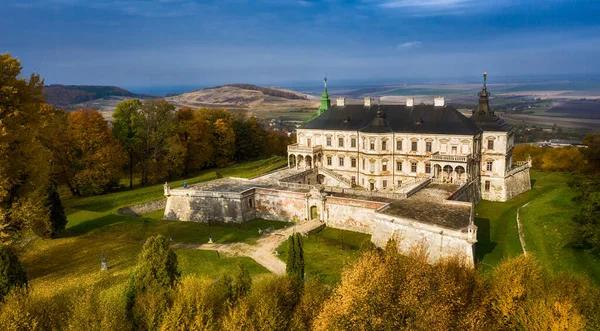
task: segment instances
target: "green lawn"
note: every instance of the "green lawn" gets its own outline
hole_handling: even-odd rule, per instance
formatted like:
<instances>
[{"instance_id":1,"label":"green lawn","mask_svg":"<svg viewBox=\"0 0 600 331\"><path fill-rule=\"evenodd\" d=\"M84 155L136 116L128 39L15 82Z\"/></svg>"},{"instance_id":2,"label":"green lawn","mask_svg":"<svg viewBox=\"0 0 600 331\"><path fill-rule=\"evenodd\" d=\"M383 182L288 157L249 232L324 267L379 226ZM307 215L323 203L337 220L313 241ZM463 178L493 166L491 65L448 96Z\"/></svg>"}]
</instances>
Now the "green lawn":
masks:
<instances>
[{"instance_id":1,"label":"green lawn","mask_svg":"<svg viewBox=\"0 0 600 331\"><path fill-rule=\"evenodd\" d=\"M542 265L551 272L566 271L586 274L596 283L600 285L600 258L587 252L572 248L569 244L573 227L571 218L578 208L572 200L575 193L568 187L567 182L570 175L562 173L547 173L531 171L531 177L533 184L532 190L503 203L484 201L480 202L476 209L476 224L478 228L478 242L476 246L476 257L482 264L482 270L487 270L500 262L502 258L515 256L522 253L517 231L516 216L517 209L529 202L529 205L521 209L521 218L527 250L536 256Z\"/></svg>"},{"instance_id":2,"label":"green lawn","mask_svg":"<svg viewBox=\"0 0 600 331\"><path fill-rule=\"evenodd\" d=\"M328 284L334 284L340 281L341 273L344 265L353 261L360 255L360 246L364 243L370 241L370 235L360 233L329 228L326 228L316 233L309 234L308 238L303 238L303 243L305 266L305 272L310 275L319 277L322 281ZM278 247L278 251L282 260L286 262L287 254L287 241Z\"/></svg>"},{"instance_id":3,"label":"green lawn","mask_svg":"<svg viewBox=\"0 0 600 331\"><path fill-rule=\"evenodd\" d=\"M567 184L569 175L563 174L543 174L538 173L535 178L541 183L548 188L545 194L538 197L527 206L521 209L520 213L527 250L535 255L545 268L553 272L565 271L588 275L593 282L600 286L600 258L596 255L592 254L585 250L574 249L570 244L575 225L571 221L572 216L577 212L577 206L572 199L576 193Z\"/></svg>"},{"instance_id":4,"label":"green lawn","mask_svg":"<svg viewBox=\"0 0 600 331\"><path fill-rule=\"evenodd\" d=\"M34 239L28 243L23 252L22 261L27 270L32 289L43 296L52 297L84 288L95 287L100 290L115 295L123 291L128 277L136 263L137 257L146 238L158 234L163 234L172 237L174 242L195 243L207 243L209 236L216 242L243 242L254 243L258 235L258 228L266 228L272 226L279 228L285 226L284 222L257 220L241 225L210 225L190 222L168 221L162 220L162 213L158 212L140 217L122 216L115 211L119 208L162 198L163 191L162 184L153 186L99 196L83 198L75 198L64 201L69 221L67 228L57 239L49 240ZM232 258L224 258L211 251L201 251L190 249L176 250L179 260L179 266L183 275L191 274L212 277L233 272L235 266L239 261L246 266L253 276L269 272L249 258L240 257ZM277 168L286 163L285 158L272 158L264 160L244 163L218 170L225 176L251 177ZM210 170L186 181L190 184L216 178L215 170ZM107 272L100 272L100 258L103 251L110 268ZM172 182L173 186L181 185L183 181Z\"/></svg>"}]
</instances>

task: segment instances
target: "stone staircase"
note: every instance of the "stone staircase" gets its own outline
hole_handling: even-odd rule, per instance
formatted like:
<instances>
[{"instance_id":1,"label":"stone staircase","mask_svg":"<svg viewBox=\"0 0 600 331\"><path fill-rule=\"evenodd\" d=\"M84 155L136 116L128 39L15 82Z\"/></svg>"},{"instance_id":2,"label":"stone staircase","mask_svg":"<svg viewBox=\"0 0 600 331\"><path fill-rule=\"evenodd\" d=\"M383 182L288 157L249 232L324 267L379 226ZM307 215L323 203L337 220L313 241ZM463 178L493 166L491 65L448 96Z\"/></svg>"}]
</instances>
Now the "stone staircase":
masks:
<instances>
[{"instance_id":1,"label":"stone staircase","mask_svg":"<svg viewBox=\"0 0 600 331\"><path fill-rule=\"evenodd\" d=\"M351 181L350 181L341 175L338 174L333 171L329 170L325 168L318 168L318 172L326 175L332 177L337 180L342 184L346 185L348 189L349 188L352 188L353 185L352 185Z\"/></svg>"}]
</instances>

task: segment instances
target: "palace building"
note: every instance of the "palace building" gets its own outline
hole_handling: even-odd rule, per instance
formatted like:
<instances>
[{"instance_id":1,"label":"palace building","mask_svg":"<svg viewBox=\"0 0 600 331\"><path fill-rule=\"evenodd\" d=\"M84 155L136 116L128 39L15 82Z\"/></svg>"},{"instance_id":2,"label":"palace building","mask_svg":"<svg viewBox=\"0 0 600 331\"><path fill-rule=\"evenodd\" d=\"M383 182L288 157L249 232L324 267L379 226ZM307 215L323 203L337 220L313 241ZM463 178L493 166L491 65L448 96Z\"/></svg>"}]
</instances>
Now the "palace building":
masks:
<instances>
[{"instance_id":1,"label":"palace building","mask_svg":"<svg viewBox=\"0 0 600 331\"><path fill-rule=\"evenodd\" d=\"M227 222L243 222L257 218L285 221L318 220L331 227L371 234L372 243L383 247L392 237L398 241L401 251L407 251L417 246L425 247L431 261L457 254L474 263L477 235L473 209L480 199L505 201L531 188L529 173L530 161L514 161L512 157L515 129L493 113L489 104L485 73L484 82L476 111L468 118L446 103L442 97L436 97L430 105L416 105L413 98L407 98L405 104L381 104L367 97L361 104L346 103L346 99L340 96L332 106L326 80L321 102L315 118L297 128L297 143L288 147L288 167L252 179L224 178L173 190L165 184L166 208L165 219L205 222L212 220Z\"/></svg>"},{"instance_id":2,"label":"palace building","mask_svg":"<svg viewBox=\"0 0 600 331\"><path fill-rule=\"evenodd\" d=\"M470 118L463 115L454 108L445 104L443 97L437 97L431 105L414 105L414 98L408 98L404 105L382 105L367 97L362 104L347 104L344 97L337 98L335 106L331 104L326 82L318 117L297 129L297 144L289 146L288 151L291 166L301 169L319 168L323 173L318 177L318 184L360 188L371 191L392 193L403 190L406 185L423 178L430 178L433 183L448 183L463 184L475 181L474 185L479 187L477 196L487 200L505 201L530 188L527 162L512 162L512 152L514 145L514 128L495 115L489 106L489 96L484 75L484 84L479 96L479 106Z\"/></svg>"}]
</instances>

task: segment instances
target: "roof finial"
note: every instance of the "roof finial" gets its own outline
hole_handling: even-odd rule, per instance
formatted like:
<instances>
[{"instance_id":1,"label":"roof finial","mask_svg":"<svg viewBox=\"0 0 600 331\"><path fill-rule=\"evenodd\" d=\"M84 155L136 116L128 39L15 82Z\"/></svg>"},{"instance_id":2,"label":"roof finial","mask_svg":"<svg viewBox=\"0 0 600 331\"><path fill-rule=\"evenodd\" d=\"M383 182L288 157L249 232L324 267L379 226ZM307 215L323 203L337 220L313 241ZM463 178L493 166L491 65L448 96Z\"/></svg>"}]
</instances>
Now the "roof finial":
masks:
<instances>
[{"instance_id":1,"label":"roof finial","mask_svg":"<svg viewBox=\"0 0 600 331\"><path fill-rule=\"evenodd\" d=\"M324 87L327 88L327 81L328 81L326 77L324 79Z\"/></svg>"},{"instance_id":2,"label":"roof finial","mask_svg":"<svg viewBox=\"0 0 600 331\"><path fill-rule=\"evenodd\" d=\"M484 72L483 74L484 80L484 88L486 88L487 73L488 72Z\"/></svg>"}]
</instances>

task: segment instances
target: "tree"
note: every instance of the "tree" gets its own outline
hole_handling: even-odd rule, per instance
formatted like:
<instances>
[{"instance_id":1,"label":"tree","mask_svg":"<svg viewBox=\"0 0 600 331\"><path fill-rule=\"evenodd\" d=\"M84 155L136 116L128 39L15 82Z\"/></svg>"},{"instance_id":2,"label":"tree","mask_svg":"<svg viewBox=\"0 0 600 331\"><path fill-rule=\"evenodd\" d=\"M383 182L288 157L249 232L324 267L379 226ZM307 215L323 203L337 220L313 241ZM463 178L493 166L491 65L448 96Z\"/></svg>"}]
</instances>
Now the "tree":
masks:
<instances>
[{"instance_id":1,"label":"tree","mask_svg":"<svg viewBox=\"0 0 600 331\"><path fill-rule=\"evenodd\" d=\"M231 118L227 119L218 118L213 124L213 129L215 152L215 162L218 167L223 167L230 163L234 158L236 147L235 133L232 126Z\"/></svg>"},{"instance_id":2,"label":"tree","mask_svg":"<svg viewBox=\"0 0 600 331\"><path fill-rule=\"evenodd\" d=\"M305 266L303 248L302 238L300 233L296 233L296 238L295 242L296 246L296 264L297 272L296 272L299 279L304 279L304 274Z\"/></svg>"},{"instance_id":3,"label":"tree","mask_svg":"<svg viewBox=\"0 0 600 331\"><path fill-rule=\"evenodd\" d=\"M143 103L140 113L139 129L140 145L139 153L141 163L142 185L146 185L152 182L157 182L166 178L171 170L168 166L167 157L169 150L169 146L168 141L174 132L175 128L175 107L164 100L148 100Z\"/></svg>"},{"instance_id":4,"label":"tree","mask_svg":"<svg viewBox=\"0 0 600 331\"><path fill-rule=\"evenodd\" d=\"M162 235L158 235L147 239L138 257L138 262L134 271L130 278L129 285L126 295L127 297L127 306L129 311L132 307L136 300L136 296L150 289L157 289L171 288L175 283L180 275L178 268L177 256L170 247L168 238Z\"/></svg>"},{"instance_id":5,"label":"tree","mask_svg":"<svg viewBox=\"0 0 600 331\"><path fill-rule=\"evenodd\" d=\"M324 302L329 298L331 290L325 285L319 282L318 278L313 277L308 280L304 284L301 297L296 307L295 308L291 324L291 329L296 330L312 330L312 325L313 321L322 309Z\"/></svg>"},{"instance_id":6,"label":"tree","mask_svg":"<svg viewBox=\"0 0 600 331\"><path fill-rule=\"evenodd\" d=\"M125 157L123 149L119 142L114 136L103 117L97 110L78 110L68 115L68 124L65 134L67 138L66 146L62 146L68 156L70 170L64 172L67 182L72 184L70 188L73 195L86 195L102 193L106 191L110 185L114 185L121 173L121 168L125 162Z\"/></svg>"},{"instance_id":7,"label":"tree","mask_svg":"<svg viewBox=\"0 0 600 331\"><path fill-rule=\"evenodd\" d=\"M139 145L141 141L139 132L140 110L142 106L141 100L136 99L124 101L118 104L113 115L113 132L116 138L122 143L128 154L129 159L128 164L130 181L129 186L131 190L133 187L133 169L135 165L135 151L139 149Z\"/></svg>"},{"instance_id":8,"label":"tree","mask_svg":"<svg viewBox=\"0 0 600 331\"><path fill-rule=\"evenodd\" d=\"M45 204L49 211L49 222L46 222L33 226L34 231L40 236L44 238L54 238L61 232L64 230L68 221L59 195L57 191L57 187L56 183L51 179L47 185L47 192Z\"/></svg>"},{"instance_id":9,"label":"tree","mask_svg":"<svg viewBox=\"0 0 600 331\"><path fill-rule=\"evenodd\" d=\"M245 296L250 292L252 284L252 279L248 271L240 261L237 264L235 273L234 273L231 285L232 298L234 301Z\"/></svg>"},{"instance_id":10,"label":"tree","mask_svg":"<svg viewBox=\"0 0 600 331\"><path fill-rule=\"evenodd\" d=\"M22 287L26 287L28 282L26 273L13 249L9 246L4 245L0 245L0 301L13 289Z\"/></svg>"},{"instance_id":11,"label":"tree","mask_svg":"<svg viewBox=\"0 0 600 331\"><path fill-rule=\"evenodd\" d=\"M600 132L594 132L588 134L584 137L583 142L587 147L583 152L585 155L593 170L596 172L600 171Z\"/></svg>"},{"instance_id":12,"label":"tree","mask_svg":"<svg viewBox=\"0 0 600 331\"><path fill-rule=\"evenodd\" d=\"M45 221L48 216L44 204L45 187L49 177L49 154L40 141L40 130L47 117L42 90L44 83L38 74L31 74L28 80L20 77L22 67L19 61L8 54L0 54L0 242L9 243L17 239L22 230L29 226L30 222Z\"/></svg>"},{"instance_id":13,"label":"tree","mask_svg":"<svg viewBox=\"0 0 600 331\"><path fill-rule=\"evenodd\" d=\"M180 141L185 148L185 152L183 174L187 176L191 171L198 171L207 167L214 163L213 146L214 144L210 124L202 115L201 111L196 111L188 107L182 107L177 114L177 130Z\"/></svg>"},{"instance_id":14,"label":"tree","mask_svg":"<svg viewBox=\"0 0 600 331\"><path fill-rule=\"evenodd\" d=\"M297 260L298 262L297 256L295 240L295 235L290 235L288 238L288 248L286 264L286 274L291 275L297 275L298 266L297 265Z\"/></svg>"}]
</instances>

